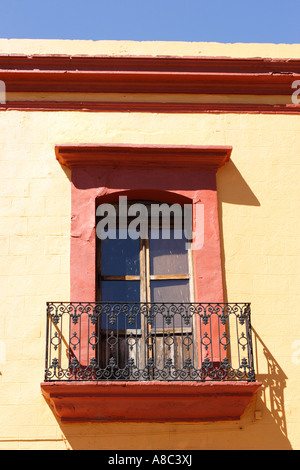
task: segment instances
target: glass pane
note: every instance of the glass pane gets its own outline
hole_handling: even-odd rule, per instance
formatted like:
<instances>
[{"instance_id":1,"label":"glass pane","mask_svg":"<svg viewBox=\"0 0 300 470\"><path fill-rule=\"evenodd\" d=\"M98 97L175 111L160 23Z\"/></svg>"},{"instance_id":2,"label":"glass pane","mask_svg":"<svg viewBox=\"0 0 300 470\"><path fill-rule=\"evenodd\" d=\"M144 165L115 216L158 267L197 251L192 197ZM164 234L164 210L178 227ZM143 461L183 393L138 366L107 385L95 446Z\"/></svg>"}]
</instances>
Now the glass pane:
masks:
<instances>
[{"instance_id":1,"label":"glass pane","mask_svg":"<svg viewBox=\"0 0 300 470\"><path fill-rule=\"evenodd\" d=\"M162 239L162 231L159 229L159 239L153 239L151 235L155 232L150 231L150 238L149 242L150 252L150 274L153 275L182 274L189 274L188 263L188 252L186 246L187 241L183 232L179 232L180 239L176 239L174 229L170 229L170 239Z\"/></svg>"},{"instance_id":2,"label":"glass pane","mask_svg":"<svg viewBox=\"0 0 300 470\"><path fill-rule=\"evenodd\" d=\"M131 302L140 302L140 281L127 281L101 281L101 302L122 302L126 303Z\"/></svg>"},{"instance_id":3,"label":"glass pane","mask_svg":"<svg viewBox=\"0 0 300 470\"><path fill-rule=\"evenodd\" d=\"M124 275L139 275L140 271L139 254L139 240L135 240L128 238L124 240L120 239L107 239L101 241L101 276ZM117 230L117 238L119 232Z\"/></svg>"},{"instance_id":4,"label":"glass pane","mask_svg":"<svg viewBox=\"0 0 300 470\"><path fill-rule=\"evenodd\" d=\"M120 306L116 305L108 306L106 309L107 314L102 314L101 320L101 328L111 330L138 329L141 327L140 315L137 308L128 306L127 304L133 302L139 303L140 299L140 281L101 281L101 302L120 302L124 304Z\"/></svg>"},{"instance_id":5,"label":"glass pane","mask_svg":"<svg viewBox=\"0 0 300 470\"><path fill-rule=\"evenodd\" d=\"M162 281L151 281L151 296L152 302L166 303L188 303L190 299L189 290L189 280L164 280ZM184 311L181 306L173 308L166 304L157 310L153 309L155 312L155 318L152 324L152 328L157 329L161 329L191 327L191 324L187 324L183 322L182 315Z\"/></svg>"},{"instance_id":6,"label":"glass pane","mask_svg":"<svg viewBox=\"0 0 300 470\"><path fill-rule=\"evenodd\" d=\"M189 286L189 280L161 280L157 281L151 281L151 302L168 303L185 303L190 301Z\"/></svg>"}]
</instances>

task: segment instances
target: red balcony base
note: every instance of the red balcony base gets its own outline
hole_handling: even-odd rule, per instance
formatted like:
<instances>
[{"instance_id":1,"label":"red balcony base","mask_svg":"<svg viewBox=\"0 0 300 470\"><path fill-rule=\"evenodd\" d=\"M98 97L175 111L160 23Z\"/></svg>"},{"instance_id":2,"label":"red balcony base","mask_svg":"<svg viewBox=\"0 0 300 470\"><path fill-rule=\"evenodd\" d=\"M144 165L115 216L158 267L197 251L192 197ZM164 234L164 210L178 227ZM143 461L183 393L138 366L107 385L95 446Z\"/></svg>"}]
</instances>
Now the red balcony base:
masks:
<instances>
[{"instance_id":1,"label":"red balcony base","mask_svg":"<svg viewBox=\"0 0 300 470\"><path fill-rule=\"evenodd\" d=\"M57 417L63 422L193 422L206 421L237 420L241 417L252 398L261 386L259 382L124 382L98 382L46 382L41 384L42 393L53 409Z\"/></svg>"}]
</instances>

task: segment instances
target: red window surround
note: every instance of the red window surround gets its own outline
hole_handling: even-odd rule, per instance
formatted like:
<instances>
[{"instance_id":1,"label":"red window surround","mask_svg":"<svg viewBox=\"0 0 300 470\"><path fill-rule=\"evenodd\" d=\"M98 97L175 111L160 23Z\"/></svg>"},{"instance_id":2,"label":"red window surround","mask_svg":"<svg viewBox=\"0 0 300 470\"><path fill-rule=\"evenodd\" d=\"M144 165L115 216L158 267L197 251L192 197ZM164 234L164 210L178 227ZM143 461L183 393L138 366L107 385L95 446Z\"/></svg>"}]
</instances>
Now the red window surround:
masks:
<instances>
[{"instance_id":1,"label":"red window surround","mask_svg":"<svg viewBox=\"0 0 300 470\"><path fill-rule=\"evenodd\" d=\"M127 194L128 198L133 198L160 200L162 196L167 203L181 198L190 200L193 205L200 203L205 206L204 235L205 242L201 252L194 251L195 300L222 302L223 298L216 182L216 171L229 160L232 147L131 145L101 144L65 145L56 146L56 155L60 163L71 168L72 187L71 191L72 205L71 236L71 301L86 300L95 301L95 221L96 201L107 202L109 196L116 201L119 194ZM195 220L195 229L202 230L202 225Z\"/></svg>"},{"instance_id":2,"label":"red window surround","mask_svg":"<svg viewBox=\"0 0 300 470\"><path fill-rule=\"evenodd\" d=\"M95 255L96 247L95 218L96 204L116 200L119 195L127 195L128 199L149 199L169 202L190 201L194 206L200 203L204 205L204 240L202 248L193 252L195 302L223 302L223 289L220 248L216 177L217 170L229 160L232 148L227 146L190 146L111 144L65 144L56 146L56 157L61 164L71 168L71 191L72 205L71 228L71 301L96 301L96 289ZM42 384L43 395L49 400L58 416L65 421L114 421L188 421L238 419L260 386L257 382L207 382L202 383L178 382L174 383L154 382L92 382L70 383L53 382ZM193 220L195 235L203 229L203 224Z\"/></svg>"}]
</instances>

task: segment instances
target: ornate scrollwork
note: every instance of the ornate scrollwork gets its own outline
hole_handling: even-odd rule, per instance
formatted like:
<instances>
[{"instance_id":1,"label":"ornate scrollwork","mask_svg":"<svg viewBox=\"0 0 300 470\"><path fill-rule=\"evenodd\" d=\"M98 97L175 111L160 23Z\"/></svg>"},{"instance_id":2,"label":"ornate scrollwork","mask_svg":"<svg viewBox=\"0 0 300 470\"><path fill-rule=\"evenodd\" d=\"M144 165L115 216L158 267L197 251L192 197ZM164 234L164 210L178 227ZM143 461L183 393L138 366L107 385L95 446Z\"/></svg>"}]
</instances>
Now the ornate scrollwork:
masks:
<instances>
[{"instance_id":1,"label":"ornate scrollwork","mask_svg":"<svg viewBox=\"0 0 300 470\"><path fill-rule=\"evenodd\" d=\"M251 335L250 304L206 303L149 303L49 302L47 306L47 349L45 375L45 381L62 380L130 380L191 381L210 381L255 380Z\"/></svg>"}]
</instances>

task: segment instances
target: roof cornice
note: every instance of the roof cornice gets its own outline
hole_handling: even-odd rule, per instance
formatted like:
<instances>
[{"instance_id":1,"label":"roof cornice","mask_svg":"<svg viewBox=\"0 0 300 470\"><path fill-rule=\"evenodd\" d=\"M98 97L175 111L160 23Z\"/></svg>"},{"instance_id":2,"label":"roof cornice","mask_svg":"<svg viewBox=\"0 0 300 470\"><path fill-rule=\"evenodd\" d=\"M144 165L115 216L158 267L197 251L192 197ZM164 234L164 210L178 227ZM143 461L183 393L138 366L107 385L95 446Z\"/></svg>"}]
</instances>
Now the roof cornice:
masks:
<instances>
[{"instance_id":1,"label":"roof cornice","mask_svg":"<svg viewBox=\"0 0 300 470\"><path fill-rule=\"evenodd\" d=\"M291 86L294 80L300 79L300 59L246 58L214 57L134 56L36 55L0 54L0 79L5 82L7 92L98 92L111 93L170 93L243 94L286 95L292 92Z\"/></svg>"}]
</instances>

